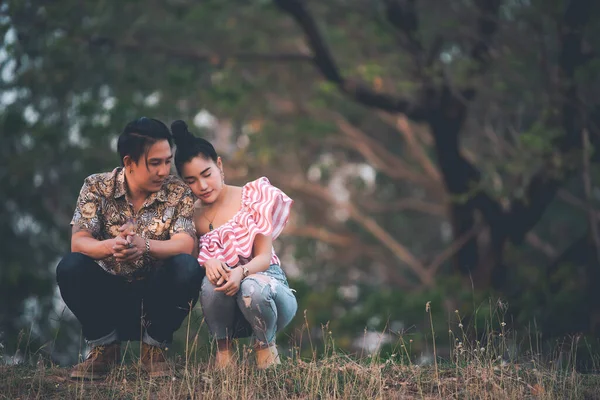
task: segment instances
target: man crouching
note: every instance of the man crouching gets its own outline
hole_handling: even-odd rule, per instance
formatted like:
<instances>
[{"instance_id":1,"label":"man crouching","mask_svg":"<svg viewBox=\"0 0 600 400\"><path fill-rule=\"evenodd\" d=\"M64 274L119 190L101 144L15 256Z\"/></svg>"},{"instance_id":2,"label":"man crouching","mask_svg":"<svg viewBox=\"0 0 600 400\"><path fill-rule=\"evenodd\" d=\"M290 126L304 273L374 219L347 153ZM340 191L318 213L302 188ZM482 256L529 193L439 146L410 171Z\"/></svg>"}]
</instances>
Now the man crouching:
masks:
<instances>
[{"instance_id":1,"label":"man crouching","mask_svg":"<svg viewBox=\"0 0 600 400\"><path fill-rule=\"evenodd\" d=\"M80 192L72 222L71 253L62 259L57 268L57 280L63 300L82 325L83 334L91 348L86 360L72 368L71 379L102 379L121 358L121 341L142 340L141 366L152 377L168 376L171 372L164 353L174 334L197 301L204 274L197 261L191 254L195 247L196 234L192 220L194 199L190 189L177 177L170 175L172 138L169 129L160 121L143 117L128 124L118 139L118 150L122 165L111 172L92 175L86 179Z\"/></svg>"}]
</instances>

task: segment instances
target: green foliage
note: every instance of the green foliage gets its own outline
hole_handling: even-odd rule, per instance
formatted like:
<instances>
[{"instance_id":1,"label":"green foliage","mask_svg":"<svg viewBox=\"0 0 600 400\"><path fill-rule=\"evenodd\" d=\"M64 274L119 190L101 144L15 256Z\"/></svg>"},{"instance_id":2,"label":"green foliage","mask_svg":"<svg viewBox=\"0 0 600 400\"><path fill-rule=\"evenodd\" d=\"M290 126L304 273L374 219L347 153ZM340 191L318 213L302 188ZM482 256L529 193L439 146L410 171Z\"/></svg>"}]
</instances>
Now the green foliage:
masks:
<instances>
[{"instance_id":1,"label":"green foliage","mask_svg":"<svg viewBox=\"0 0 600 400\"><path fill-rule=\"evenodd\" d=\"M43 3L11 1L1 6L0 31L3 38L0 125L2 136L0 176L0 327L5 345L14 350L20 333L34 324L40 328L31 333L43 344L58 336L57 354L71 342L78 328L53 309L54 265L69 248L69 223L78 190L86 175L112 168L119 163L112 143L126 122L143 114L169 121L179 118L191 120L203 108L231 124L231 144L247 134L250 144L222 156L243 178L273 173L286 191L290 178L305 177L312 166L319 166L320 179L308 182L326 186L348 165L372 163L352 145L361 142L344 134L332 119L322 116L336 113L405 164L409 172L425 175L400 132L379 119L378 114L345 98L338 86L324 80L311 62L286 60L285 54L310 54L298 27L269 1L252 2L208 1L174 1L148 4L135 1L86 2L65 0ZM482 183L447 201L465 205L483 190L500 200L524 198L531 177L551 155L557 173L580 162L580 154L555 157L556 141L564 135L556 118L557 88L553 85L556 68L556 22L565 2L506 2L501 9L500 30L492 41L492 62L485 74L476 76L469 52L477 35L473 2L418 2L419 29L416 35L433 64L421 66L406 46L405 35L387 21L381 4L367 8L360 2L310 3L310 7L343 74L381 92L412 100L425 83L435 86L448 81L453 92L476 87L479 97L469 105L469 117L461 132L459 143L483 174ZM456 326L455 308L474 326L485 326L479 311L494 291L453 275L446 261L440 268L435 287L423 289L386 246L360 223L331 216L338 210L312 195L309 190L289 190L302 212L297 218L334 234L351 234L358 240L340 248L313 239L285 237L303 276L294 283L301 305L295 322L281 337L293 336L306 323L317 330L326 325L336 336L336 344L345 351L354 351L353 342L366 329L376 331L393 330L396 336L428 331L424 305L430 300L436 326ZM582 292L581 263L563 263L548 277L545 268L552 260L526 244L503 252L510 268L508 292L516 321L522 325L534 318L549 332L559 334L586 327L588 310ZM396 241L406 246L425 264L433 261L451 241L442 232L448 223L448 216L392 207L399 199L407 199L444 205L446 192L390 175L377 166L374 190L361 177L351 176L343 180L351 200ZM588 214L556 201L540 221L534 232L559 253L587 228ZM597 104L597 58L576 73L582 104ZM436 152L422 126L414 135L433 164L444 150ZM589 54L597 53L600 25L595 21L587 26ZM36 299L40 308L33 323L22 317L26 300ZM359 297L351 301L340 294L339 286L357 286ZM399 290L389 270L415 287ZM583 199L580 183L565 188ZM424 350L426 341L414 338L413 349ZM246 134L244 126L258 120L256 131ZM201 316L195 315L190 325L200 330ZM181 351L185 330L181 330L175 345ZM199 128L194 131L210 138L216 132ZM351 254L363 245L371 256ZM44 323L50 319L63 320L64 327ZM368 211L378 203L384 211ZM259 55L274 54L282 57L266 58ZM558 281L560 290L548 289Z\"/></svg>"}]
</instances>

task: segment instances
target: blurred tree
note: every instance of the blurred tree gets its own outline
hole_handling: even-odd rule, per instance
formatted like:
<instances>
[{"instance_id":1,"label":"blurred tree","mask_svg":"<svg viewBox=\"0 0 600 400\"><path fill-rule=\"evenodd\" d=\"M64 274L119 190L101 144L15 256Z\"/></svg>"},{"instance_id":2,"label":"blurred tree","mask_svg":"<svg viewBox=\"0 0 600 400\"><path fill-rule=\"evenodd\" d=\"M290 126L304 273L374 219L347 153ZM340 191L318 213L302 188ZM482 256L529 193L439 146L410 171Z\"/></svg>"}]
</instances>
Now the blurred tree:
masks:
<instances>
[{"instance_id":1,"label":"blurred tree","mask_svg":"<svg viewBox=\"0 0 600 400\"><path fill-rule=\"evenodd\" d=\"M228 181L236 183L264 174L298 201L286 237L277 244L291 275L296 269L302 310L321 308L310 323L336 317L340 329L362 331L370 313L381 313L379 320L387 321L385 301L400 302L392 318L410 315L421 296L437 294L446 311L474 305L463 298L474 287L474 299L492 293L507 296L525 321L560 293L561 298L584 293L557 315L544 314L548 326L562 315L574 316L562 331L590 329L600 304L593 286L598 268L594 205L599 109L597 94L598 5L579 0L543 2L493 1L440 2L428 0L306 2L297 0L266 2L168 0L154 3L105 1L97 3L71 1L35 2L11 0L0 7L4 46L0 58L2 73L2 164L0 168L0 214L8 223L0 227L0 328L14 345L18 331L31 326L23 312L33 303L39 304L35 336L49 341L58 325L46 323L48 314L57 319L63 310L54 310L53 270L59 257L68 250L68 224L83 177L118 165L114 139L127 121L146 114L169 121L180 117L194 122L226 159ZM422 294L414 297L388 295L399 289ZM351 311L363 303L368 304L365 313ZM586 250L587 257L575 257L576 250ZM462 286L449 276L463 276ZM445 268L452 257L454 269Z\"/></svg>"}]
</instances>

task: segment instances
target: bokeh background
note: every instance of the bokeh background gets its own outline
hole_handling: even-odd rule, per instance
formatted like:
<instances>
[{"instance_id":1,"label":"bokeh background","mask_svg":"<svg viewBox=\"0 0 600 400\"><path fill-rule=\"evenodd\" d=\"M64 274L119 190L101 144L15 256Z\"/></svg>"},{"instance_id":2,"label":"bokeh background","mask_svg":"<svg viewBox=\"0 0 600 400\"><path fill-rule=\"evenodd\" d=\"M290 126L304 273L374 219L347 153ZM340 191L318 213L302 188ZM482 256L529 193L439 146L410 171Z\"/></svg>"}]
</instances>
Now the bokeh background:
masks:
<instances>
[{"instance_id":1,"label":"bokeh background","mask_svg":"<svg viewBox=\"0 0 600 400\"><path fill-rule=\"evenodd\" d=\"M600 3L586 0L340 0L318 1L285 0L39 1L9 0L0 4L1 47L0 52L0 354L3 362L16 363L30 355L48 357L61 365L75 361L83 346L79 326L59 298L54 275L57 262L69 250L70 222L78 192L86 176L117 167L116 138L127 122L140 116L187 121L192 131L212 141L223 158L227 183L240 184L264 175L295 200L292 218L276 247L300 303L297 317L278 338L283 347L304 346L307 352L320 351L328 344L348 354L394 354L403 340L420 363L431 359L431 315L441 355L454 339L444 332L462 327L477 339L481 325L498 326L502 320L515 335L515 351L576 336L585 350L595 348L600 327L600 235L598 231L600 136ZM191 331L206 340L199 305L190 318ZM185 347L187 321L174 348Z\"/></svg>"}]
</instances>

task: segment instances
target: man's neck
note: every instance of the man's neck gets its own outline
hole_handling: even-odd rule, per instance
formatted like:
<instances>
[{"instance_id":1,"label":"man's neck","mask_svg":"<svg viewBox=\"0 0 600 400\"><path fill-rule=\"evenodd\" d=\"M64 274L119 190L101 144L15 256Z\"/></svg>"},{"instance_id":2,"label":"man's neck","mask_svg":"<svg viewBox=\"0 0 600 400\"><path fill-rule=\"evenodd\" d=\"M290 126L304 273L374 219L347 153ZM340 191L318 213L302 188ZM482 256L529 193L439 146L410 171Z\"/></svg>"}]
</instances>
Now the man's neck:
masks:
<instances>
[{"instance_id":1,"label":"man's neck","mask_svg":"<svg viewBox=\"0 0 600 400\"><path fill-rule=\"evenodd\" d=\"M131 183L132 179L128 179L127 172L125 175L125 186L129 200L135 204L142 203L149 195L149 193L135 185Z\"/></svg>"}]
</instances>

